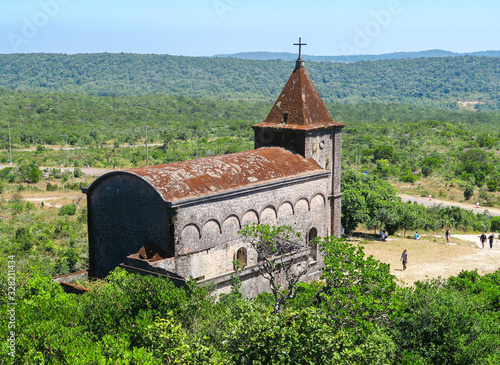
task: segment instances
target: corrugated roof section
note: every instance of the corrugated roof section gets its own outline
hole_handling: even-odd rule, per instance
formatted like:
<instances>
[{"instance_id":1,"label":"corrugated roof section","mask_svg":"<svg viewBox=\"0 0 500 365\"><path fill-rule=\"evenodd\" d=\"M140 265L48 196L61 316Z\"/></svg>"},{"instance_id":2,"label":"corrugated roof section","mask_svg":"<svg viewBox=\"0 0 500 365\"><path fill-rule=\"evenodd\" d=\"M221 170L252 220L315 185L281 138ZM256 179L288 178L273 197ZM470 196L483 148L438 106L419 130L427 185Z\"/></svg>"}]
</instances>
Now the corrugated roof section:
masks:
<instances>
[{"instance_id":1,"label":"corrugated roof section","mask_svg":"<svg viewBox=\"0 0 500 365\"><path fill-rule=\"evenodd\" d=\"M162 196L164 200L170 202L223 192L271 181L318 172L323 170L314 160L308 159L281 148L262 148L256 150L179 162L127 170L142 178L151 184Z\"/></svg>"},{"instance_id":2,"label":"corrugated roof section","mask_svg":"<svg viewBox=\"0 0 500 365\"><path fill-rule=\"evenodd\" d=\"M304 67L297 67L293 72L269 114L264 122L255 126L261 127L276 127L294 129L313 129L322 127L337 126L344 127L343 123L334 122Z\"/></svg>"}]
</instances>

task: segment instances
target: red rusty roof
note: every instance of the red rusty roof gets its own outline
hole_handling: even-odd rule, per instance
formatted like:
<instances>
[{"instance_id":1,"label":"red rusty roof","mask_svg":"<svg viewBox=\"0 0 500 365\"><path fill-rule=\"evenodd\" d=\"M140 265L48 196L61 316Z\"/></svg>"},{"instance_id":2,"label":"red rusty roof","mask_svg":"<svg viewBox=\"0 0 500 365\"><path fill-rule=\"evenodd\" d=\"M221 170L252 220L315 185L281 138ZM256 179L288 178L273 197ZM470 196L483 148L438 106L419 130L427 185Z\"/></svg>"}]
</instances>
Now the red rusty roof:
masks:
<instances>
[{"instance_id":1,"label":"red rusty roof","mask_svg":"<svg viewBox=\"0 0 500 365\"><path fill-rule=\"evenodd\" d=\"M164 200L169 202L223 192L282 179L324 171L314 160L308 159L281 148L262 148L255 150L231 154L197 159L128 170L128 172L135 174L148 182L157 190Z\"/></svg>"},{"instance_id":2,"label":"red rusty roof","mask_svg":"<svg viewBox=\"0 0 500 365\"><path fill-rule=\"evenodd\" d=\"M296 67L264 122L253 126L256 127L276 127L281 128L306 130L324 127L336 126L343 127L343 123L334 122L327 110L327 109L302 63L298 61Z\"/></svg>"}]
</instances>

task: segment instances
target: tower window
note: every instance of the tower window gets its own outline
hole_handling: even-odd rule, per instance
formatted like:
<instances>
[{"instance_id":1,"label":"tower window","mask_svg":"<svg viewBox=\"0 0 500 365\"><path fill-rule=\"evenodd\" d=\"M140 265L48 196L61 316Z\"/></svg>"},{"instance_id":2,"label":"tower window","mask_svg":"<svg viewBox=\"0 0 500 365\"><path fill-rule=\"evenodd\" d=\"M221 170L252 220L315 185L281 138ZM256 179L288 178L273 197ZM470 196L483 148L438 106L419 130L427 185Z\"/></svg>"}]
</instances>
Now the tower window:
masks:
<instances>
[{"instance_id":1,"label":"tower window","mask_svg":"<svg viewBox=\"0 0 500 365\"><path fill-rule=\"evenodd\" d=\"M283 123L287 124L285 123L287 123L289 114L287 113L283 113Z\"/></svg>"}]
</instances>

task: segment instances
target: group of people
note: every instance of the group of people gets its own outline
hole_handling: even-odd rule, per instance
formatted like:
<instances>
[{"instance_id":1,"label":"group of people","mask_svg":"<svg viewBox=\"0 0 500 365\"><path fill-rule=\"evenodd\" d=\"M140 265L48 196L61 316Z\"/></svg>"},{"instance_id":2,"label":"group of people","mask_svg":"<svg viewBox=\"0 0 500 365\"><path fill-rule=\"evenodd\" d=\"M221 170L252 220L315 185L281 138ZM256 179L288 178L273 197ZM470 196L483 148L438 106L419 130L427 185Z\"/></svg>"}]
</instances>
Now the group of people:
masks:
<instances>
[{"instance_id":1,"label":"group of people","mask_svg":"<svg viewBox=\"0 0 500 365\"><path fill-rule=\"evenodd\" d=\"M480 241L482 245L482 249L484 249L486 240L488 239L489 241L489 245L491 250L493 247L493 243L495 235L496 234L492 233L487 237L484 231L479 237L480 237Z\"/></svg>"},{"instance_id":2,"label":"group of people","mask_svg":"<svg viewBox=\"0 0 500 365\"><path fill-rule=\"evenodd\" d=\"M482 245L482 249L484 249L486 241L487 239L489 242L490 249L492 249L495 236L494 232L493 234L492 232L488 237L484 231L479 237ZM406 270L406 268L408 260L407 250L405 249L402 254L401 256L401 260L403 265L403 270ZM450 228L448 227L445 232L446 244L450 244L451 233L450 232ZM381 238L384 242L387 236L385 233L385 231L381 231ZM420 239L420 236L418 232L419 231L415 232L414 239L416 240Z\"/></svg>"}]
</instances>

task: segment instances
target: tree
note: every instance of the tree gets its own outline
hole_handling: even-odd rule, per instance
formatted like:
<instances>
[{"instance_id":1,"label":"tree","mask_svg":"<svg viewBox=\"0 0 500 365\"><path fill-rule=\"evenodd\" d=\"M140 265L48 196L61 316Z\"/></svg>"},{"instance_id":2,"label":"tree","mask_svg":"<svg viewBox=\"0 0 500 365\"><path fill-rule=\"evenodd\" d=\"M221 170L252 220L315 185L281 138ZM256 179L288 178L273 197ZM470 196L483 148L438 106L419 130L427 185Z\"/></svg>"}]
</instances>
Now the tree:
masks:
<instances>
[{"instance_id":1,"label":"tree","mask_svg":"<svg viewBox=\"0 0 500 365\"><path fill-rule=\"evenodd\" d=\"M494 137L490 137L488 134L484 133L482 134L480 134L477 138L477 142L479 146L479 147L492 148L496 142L496 140Z\"/></svg>"},{"instance_id":2,"label":"tree","mask_svg":"<svg viewBox=\"0 0 500 365\"><path fill-rule=\"evenodd\" d=\"M475 174L477 171L481 171L487 175L493 170L493 166L490 162L490 155L486 152L480 149L471 149L462 153L460 157L461 162L461 166L459 166L458 172L460 173L464 171L471 174Z\"/></svg>"},{"instance_id":3,"label":"tree","mask_svg":"<svg viewBox=\"0 0 500 365\"><path fill-rule=\"evenodd\" d=\"M355 327L359 326L369 329L374 323L383 324L389 322L392 310L391 304L392 294L396 288L395 277L391 275L389 265L375 260L372 256L366 257L361 246L355 247L344 240L333 237L326 237L318 241L319 247L324 253L324 264L323 273L324 287L316 294L316 302L328 315L334 327Z\"/></svg>"},{"instance_id":4,"label":"tree","mask_svg":"<svg viewBox=\"0 0 500 365\"><path fill-rule=\"evenodd\" d=\"M33 165L28 175L29 180L33 183L38 183L41 179L43 176L43 172L39 169L37 165Z\"/></svg>"},{"instance_id":5,"label":"tree","mask_svg":"<svg viewBox=\"0 0 500 365\"><path fill-rule=\"evenodd\" d=\"M375 147L373 152L374 158L375 161L385 159L383 160L387 160L392 163L396 161L396 154L393 147L388 145L380 145Z\"/></svg>"},{"instance_id":6,"label":"tree","mask_svg":"<svg viewBox=\"0 0 500 365\"><path fill-rule=\"evenodd\" d=\"M342 185L341 189L343 193L342 202L342 224L347 235L354 231L359 223L365 222L376 219L377 212L383 208L390 208L393 203L400 201L395 188L375 175L366 175L358 173L350 169L346 169L342 175Z\"/></svg>"},{"instance_id":7,"label":"tree","mask_svg":"<svg viewBox=\"0 0 500 365\"><path fill-rule=\"evenodd\" d=\"M422 173L426 178L432 174L433 170L433 168L432 167L428 165L423 165L421 171Z\"/></svg>"},{"instance_id":8,"label":"tree","mask_svg":"<svg viewBox=\"0 0 500 365\"><path fill-rule=\"evenodd\" d=\"M500 217L496 216L497 217L493 217L491 221L491 230L495 232L500 232Z\"/></svg>"},{"instance_id":9,"label":"tree","mask_svg":"<svg viewBox=\"0 0 500 365\"><path fill-rule=\"evenodd\" d=\"M475 190L473 185L469 184L467 184L464 191L464 198L465 200L469 200L473 195Z\"/></svg>"},{"instance_id":10,"label":"tree","mask_svg":"<svg viewBox=\"0 0 500 365\"><path fill-rule=\"evenodd\" d=\"M300 280L309 270L309 260L312 256L311 248L301 237L300 233L296 232L289 226L274 226L253 224L245 227L238 232L243 236L245 240L257 253L257 263L256 265L258 273L268 280L275 300L274 311L279 312L280 308L287 300L295 298L297 291L296 285Z\"/></svg>"},{"instance_id":11,"label":"tree","mask_svg":"<svg viewBox=\"0 0 500 365\"><path fill-rule=\"evenodd\" d=\"M477 187L482 187L484 184L486 180L486 174L482 171L475 171L474 174L475 179L475 183Z\"/></svg>"}]
</instances>

